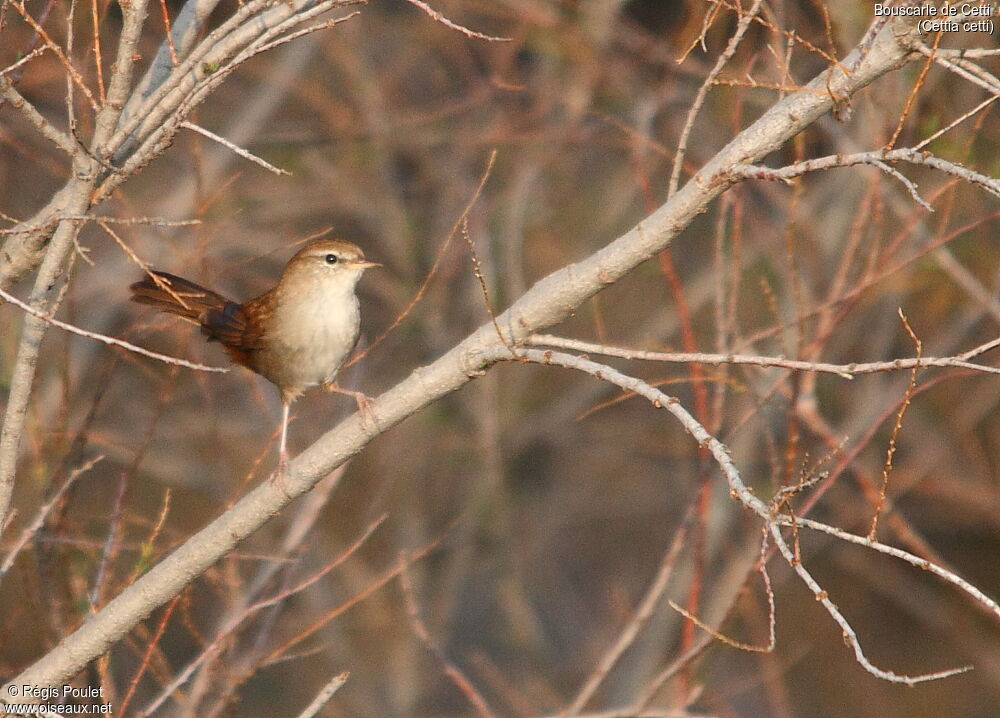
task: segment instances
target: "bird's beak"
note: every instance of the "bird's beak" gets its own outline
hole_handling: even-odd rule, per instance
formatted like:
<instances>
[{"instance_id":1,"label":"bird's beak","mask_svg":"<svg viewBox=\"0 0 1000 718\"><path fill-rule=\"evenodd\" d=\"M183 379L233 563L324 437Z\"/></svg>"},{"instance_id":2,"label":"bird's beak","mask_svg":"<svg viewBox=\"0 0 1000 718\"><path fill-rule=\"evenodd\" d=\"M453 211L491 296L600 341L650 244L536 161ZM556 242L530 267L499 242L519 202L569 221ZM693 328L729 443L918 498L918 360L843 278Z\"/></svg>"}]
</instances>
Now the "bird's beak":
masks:
<instances>
[{"instance_id":1,"label":"bird's beak","mask_svg":"<svg viewBox=\"0 0 1000 718\"><path fill-rule=\"evenodd\" d=\"M381 263L369 261L359 261L353 264L357 267L368 269L366 268L374 268L383 266Z\"/></svg>"}]
</instances>

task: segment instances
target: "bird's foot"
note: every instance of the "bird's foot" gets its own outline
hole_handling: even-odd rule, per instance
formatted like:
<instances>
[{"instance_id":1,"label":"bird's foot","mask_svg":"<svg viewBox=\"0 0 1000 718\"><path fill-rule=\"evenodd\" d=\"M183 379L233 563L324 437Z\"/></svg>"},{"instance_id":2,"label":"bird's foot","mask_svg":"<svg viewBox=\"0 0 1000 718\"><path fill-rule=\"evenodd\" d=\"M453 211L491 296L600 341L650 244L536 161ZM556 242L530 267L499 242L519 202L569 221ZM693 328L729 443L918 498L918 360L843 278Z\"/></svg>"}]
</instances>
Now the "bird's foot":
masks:
<instances>
[{"instance_id":1,"label":"bird's foot","mask_svg":"<svg viewBox=\"0 0 1000 718\"><path fill-rule=\"evenodd\" d=\"M334 381L326 384L325 387L328 392L335 392L353 397L361 414L362 422L365 423L367 419L370 419L376 428L380 428L374 410L374 402L372 398L359 391L355 391L343 388Z\"/></svg>"},{"instance_id":2,"label":"bird's foot","mask_svg":"<svg viewBox=\"0 0 1000 718\"><path fill-rule=\"evenodd\" d=\"M289 496L286 480L288 476L287 470L288 466L288 456L286 451L282 450L279 454L278 464L276 469L272 476L276 486L279 490L287 496Z\"/></svg>"}]
</instances>

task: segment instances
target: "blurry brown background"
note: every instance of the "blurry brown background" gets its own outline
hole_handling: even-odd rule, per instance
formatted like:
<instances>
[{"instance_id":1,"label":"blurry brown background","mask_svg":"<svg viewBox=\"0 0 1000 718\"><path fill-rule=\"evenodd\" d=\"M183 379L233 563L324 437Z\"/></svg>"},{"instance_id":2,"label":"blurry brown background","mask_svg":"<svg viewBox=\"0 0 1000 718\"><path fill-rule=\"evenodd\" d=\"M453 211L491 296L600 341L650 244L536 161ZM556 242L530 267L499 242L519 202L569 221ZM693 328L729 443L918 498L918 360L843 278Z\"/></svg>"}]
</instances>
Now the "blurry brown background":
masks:
<instances>
[{"instance_id":1,"label":"blurry brown background","mask_svg":"<svg viewBox=\"0 0 1000 718\"><path fill-rule=\"evenodd\" d=\"M372 341L404 310L439 257L441 266L411 314L341 380L374 395L435 358L489 318L467 245L451 233L495 149L498 157L468 225L494 307L501 310L544 275L597 250L663 203L678 135L697 89L736 26L733 12L720 8L701 48L677 63L716 6L706 2L440 1L433 6L458 23L511 41L488 43L444 27L404 2L381 0L361 7L360 17L253 60L196 110L193 120L294 174L280 178L189 131L103 208L109 215L201 219L198 227L118 227L142 259L243 300L269 287L298 242L324 230L355 242L384 266L360 283L364 335ZM133 714L204 647L265 566L278 566L261 598L295 585L340 554L383 512L388 518L358 552L318 583L244 625L161 715L295 715L333 674L352 673L322 716L465 716L477 713L416 632L399 580L392 580L276 657L274 650L373 586L406 555L440 542L406 572L434 645L474 684L497 716L556 714L569 703L640 601L688 507L707 485L701 527L688 542L666 595L683 604L697 581L697 615L739 641L767 643L766 600L756 572L760 525L728 498L725 482L675 422L646 404L606 385L561 369L505 364L374 441L349 467L304 545L287 556L276 551L303 498L188 589L164 622L163 608L81 680L126 688L155 630L165 628L126 714ZM755 353L848 363L914 355L896 310L902 307L928 356L956 355L996 336L1000 315L995 197L922 168L900 167L937 211L920 209L903 186L868 166L810 175L793 186L749 182L735 188L656 257L586 305L556 333L630 347ZM26 432L8 547L58 479L90 457L108 457L85 475L0 588L0 674L13 675L82 620L112 524L119 547L101 579L100 606L136 573L216 516L274 466L280 406L272 386L250 373L202 374L166 366L54 330L48 334ZM1000 703L1000 626L954 589L906 565L820 535L801 534L804 561L851 621L874 663L909 675L974 663L974 672L910 689L877 680L859 668L836 626L780 558L770 562L777 603L777 650L764 656L716 643L656 693L643 715L991 717ZM608 360L620 369L665 385L730 448L746 480L761 497L851 457L811 515L863 534L874 510L860 484L879 481L907 371L846 379L747 367L703 367L699 385L688 366ZM1000 384L988 374L924 370L899 433L882 539L941 560L993 597L1000 595ZM89 262L76 260L61 319L195 361L222 365L224 356L189 327L129 304L127 286L140 272L105 232L88 225L79 240ZM807 82L829 63L797 39L787 78L775 66L788 49L788 31L839 58L858 42L871 19L871 2L778 2L766 4L770 28L754 25L722 77L788 85ZM923 65L916 62L862 92L839 117L825 116L767 163L879 148L891 137ZM0 110L0 212L22 220L42 205L66 175L65 160L7 107ZM595 714L633 703L690 642L683 619L663 601L587 707ZM720 86L710 92L692 134L684 178L779 97L776 90ZM933 67L919 88L897 145L914 144L983 100L984 90ZM935 153L996 176L999 123L987 109L930 146ZM289 445L296 454L355 407L346 397L313 391L295 405ZM65 78L48 56L31 64L17 86L50 117L63 119ZM9 379L23 314L0 307L0 383ZM3 67L31 34L11 19L0 35ZM995 35L949 35L944 46L994 46ZM115 5L99 1L103 31L114 38L121 18ZM151 58L163 36L155 11L141 51ZM169 510L149 556L140 550L159 519L169 489ZM55 6L50 22L65 26L64 8Z\"/></svg>"}]
</instances>

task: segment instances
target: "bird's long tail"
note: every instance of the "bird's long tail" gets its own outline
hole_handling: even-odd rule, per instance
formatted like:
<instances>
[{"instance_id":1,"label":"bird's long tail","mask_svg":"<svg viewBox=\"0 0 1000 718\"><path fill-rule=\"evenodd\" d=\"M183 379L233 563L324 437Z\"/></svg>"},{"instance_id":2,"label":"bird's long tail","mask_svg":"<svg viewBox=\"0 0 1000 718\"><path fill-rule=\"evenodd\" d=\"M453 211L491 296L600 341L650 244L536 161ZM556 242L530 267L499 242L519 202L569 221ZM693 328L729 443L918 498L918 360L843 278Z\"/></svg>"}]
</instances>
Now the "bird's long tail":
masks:
<instances>
[{"instance_id":1,"label":"bird's long tail","mask_svg":"<svg viewBox=\"0 0 1000 718\"><path fill-rule=\"evenodd\" d=\"M176 315L189 322L204 327L206 317L215 312L222 312L231 302L224 297L195 283L165 272L154 271L153 274L169 287L169 291L148 277L131 285L132 300L141 304L151 305L161 311Z\"/></svg>"}]
</instances>

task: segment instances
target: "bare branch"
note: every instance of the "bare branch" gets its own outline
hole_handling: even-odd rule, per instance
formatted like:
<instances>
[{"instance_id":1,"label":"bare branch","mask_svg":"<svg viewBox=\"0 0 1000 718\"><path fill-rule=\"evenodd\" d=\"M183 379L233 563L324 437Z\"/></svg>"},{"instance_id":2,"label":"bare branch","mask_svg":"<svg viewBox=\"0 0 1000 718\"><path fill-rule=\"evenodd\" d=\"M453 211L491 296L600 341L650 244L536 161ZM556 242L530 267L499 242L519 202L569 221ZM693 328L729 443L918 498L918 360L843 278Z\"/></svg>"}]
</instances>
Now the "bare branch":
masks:
<instances>
[{"instance_id":1,"label":"bare branch","mask_svg":"<svg viewBox=\"0 0 1000 718\"><path fill-rule=\"evenodd\" d=\"M921 206L929 212L934 212L933 208L919 195L915 184L896 169L878 160L873 160L873 165L901 182L908 191L913 199Z\"/></svg>"},{"instance_id":2,"label":"bare branch","mask_svg":"<svg viewBox=\"0 0 1000 718\"><path fill-rule=\"evenodd\" d=\"M49 50L50 48L46 45L42 45L24 56L4 69L0 70L0 77L10 74L26 64L36 57Z\"/></svg>"},{"instance_id":3,"label":"bare branch","mask_svg":"<svg viewBox=\"0 0 1000 718\"><path fill-rule=\"evenodd\" d=\"M27 226L23 224L16 228L0 230L0 235L10 235L34 232L44 228L64 221L81 222L95 222L103 224L128 225L145 225L163 227L176 227L200 225L202 220L180 220L174 221L156 217L140 217L120 218L97 215L61 215L50 219L46 225L35 225Z\"/></svg>"},{"instance_id":4,"label":"bare branch","mask_svg":"<svg viewBox=\"0 0 1000 718\"><path fill-rule=\"evenodd\" d=\"M532 335L524 340L525 344L532 346L551 346L583 352L636 360L657 361L686 364L697 363L716 366L728 364L783 368L791 370L834 374L845 379L852 379L856 376L868 374L928 367L951 367L969 369L989 374L1000 374L1000 368L970 363L968 359L978 355L997 345L997 341L955 357L918 357L894 359L876 362L841 364L833 364L754 355L666 352L627 349L549 335Z\"/></svg>"},{"instance_id":5,"label":"bare branch","mask_svg":"<svg viewBox=\"0 0 1000 718\"><path fill-rule=\"evenodd\" d=\"M11 106L20 111L25 117L39 132L42 136L49 140L60 149L71 157L82 150L69 136L58 129L53 125L29 102L23 97L6 77L0 76L0 96L9 102Z\"/></svg>"},{"instance_id":6,"label":"bare branch","mask_svg":"<svg viewBox=\"0 0 1000 718\"><path fill-rule=\"evenodd\" d=\"M912 148L919 151L929 144L954 128L969 118L974 116L986 108L1000 97L1000 94L994 94L982 102L947 125L926 138Z\"/></svg>"},{"instance_id":7,"label":"bare branch","mask_svg":"<svg viewBox=\"0 0 1000 718\"><path fill-rule=\"evenodd\" d=\"M718 181L730 181L734 179L758 179L784 182L811 172L867 164L875 165L880 162L907 162L912 164L928 166L976 185L997 197L1000 197L1000 180L992 178L953 162L939 158L926 151L904 148L903 149L871 151L844 155L832 155L813 159L776 169L758 165L744 164L737 165L725 171L719 175Z\"/></svg>"},{"instance_id":8,"label":"bare branch","mask_svg":"<svg viewBox=\"0 0 1000 718\"><path fill-rule=\"evenodd\" d=\"M1000 79L977 65L968 61L962 56L957 56L928 46L920 42L916 47L917 51L955 74L995 95L1000 94Z\"/></svg>"},{"instance_id":9,"label":"bare branch","mask_svg":"<svg viewBox=\"0 0 1000 718\"><path fill-rule=\"evenodd\" d=\"M471 38L484 40L492 42L508 42L511 38L492 36L480 33L453 22L421 0L408 0L406 1L418 8L436 21L450 28L458 31L467 37Z\"/></svg>"},{"instance_id":10,"label":"bare branch","mask_svg":"<svg viewBox=\"0 0 1000 718\"><path fill-rule=\"evenodd\" d=\"M300 713L298 718L314 718L319 712L333 696L346 682L349 676L349 672L342 672L330 680L321 690L307 708Z\"/></svg>"},{"instance_id":11,"label":"bare branch","mask_svg":"<svg viewBox=\"0 0 1000 718\"><path fill-rule=\"evenodd\" d=\"M189 129L217 142L239 155L257 164L271 172L278 175L290 176L292 172L275 167L261 158L217 135L208 130L188 121L183 121L179 125L184 128Z\"/></svg>"}]
</instances>

